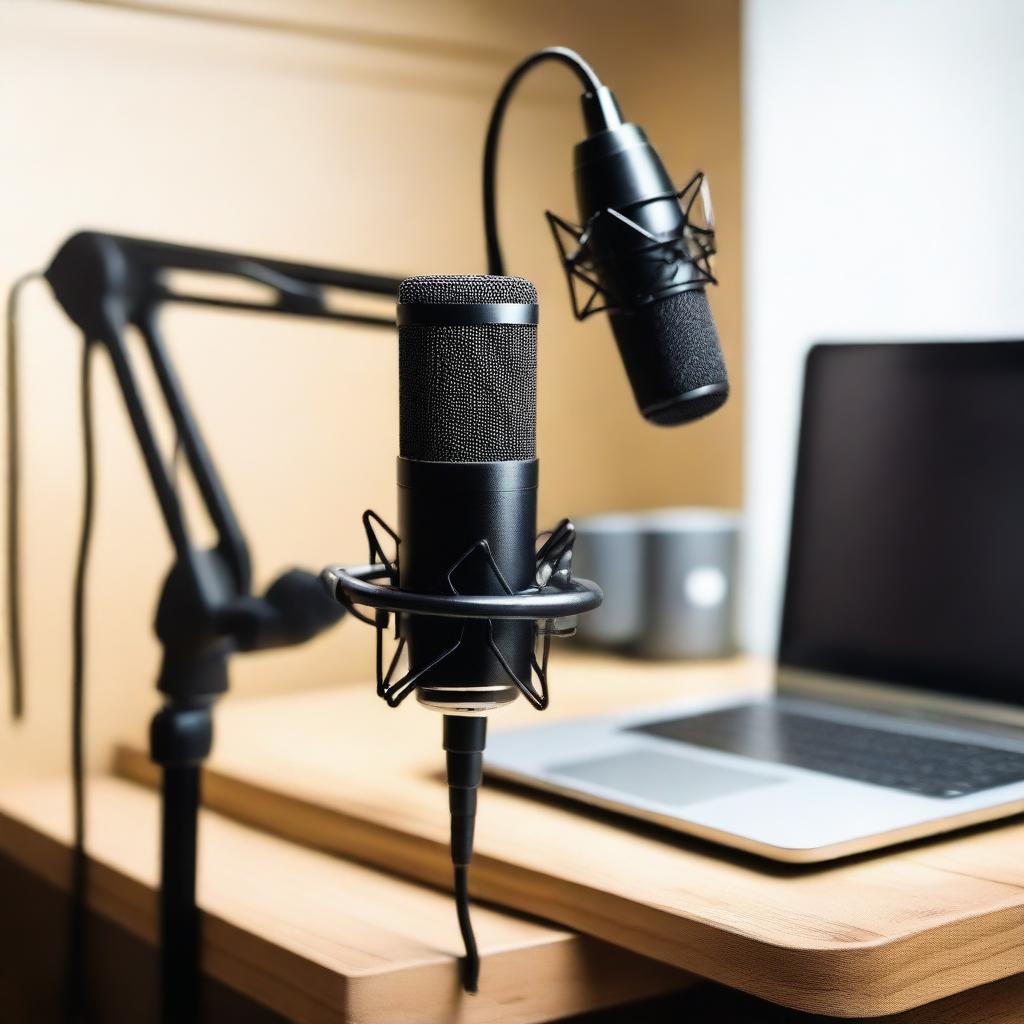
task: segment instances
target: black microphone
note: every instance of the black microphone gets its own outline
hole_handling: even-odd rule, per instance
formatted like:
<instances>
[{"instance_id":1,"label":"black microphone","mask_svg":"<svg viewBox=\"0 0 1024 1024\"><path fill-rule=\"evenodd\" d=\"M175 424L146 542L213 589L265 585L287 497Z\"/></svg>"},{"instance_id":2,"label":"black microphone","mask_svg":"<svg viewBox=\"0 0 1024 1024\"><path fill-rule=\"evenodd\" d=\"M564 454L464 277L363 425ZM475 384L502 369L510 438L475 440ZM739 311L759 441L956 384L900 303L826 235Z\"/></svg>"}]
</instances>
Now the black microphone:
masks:
<instances>
[{"instance_id":1,"label":"black microphone","mask_svg":"<svg viewBox=\"0 0 1024 1024\"><path fill-rule=\"evenodd\" d=\"M416 277L399 286L399 530L394 531L371 509L362 516L369 545L369 563L358 567L329 566L321 575L329 594L377 631L377 693L394 708L415 690L421 704L442 712L451 817L451 853L458 920L467 951L461 965L464 988L476 991L480 964L469 914L468 874L486 734L486 714L522 695L539 710L548 704L548 654L552 637L572 634L575 617L600 605L601 588L572 574L573 525L564 519L536 546L536 350L538 311L536 288L525 279L495 275ZM383 656L383 641L394 614L398 647L390 661ZM389 556L378 530L386 532L397 547ZM396 680L403 650L407 655L407 668Z\"/></svg>"},{"instance_id":2,"label":"black microphone","mask_svg":"<svg viewBox=\"0 0 1024 1024\"><path fill-rule=\"evenodd\" d=\"M408 278L398 290L400 435L399 484L400 585L404 590L436 594L499 594L520 591L533 581L535 566L537 463L535 454L537 295L533 284L520 278L476 276ZM401 631L407 642L410 672L418 674L418 701L446 712L485 712L513 699L518 691L491 647L491 639L517 677L529 678L533 625L526 621L470 621L410 615L403 619Z\"/></svg>"},{"instance_id":3,"label":"black microphone","mask_svg":"<svg viewBox=\"0 0 1024 1024\"><path fill-rule=\"evenodd\" d=\"M537 295L533 284L521 278L490 276L432 276L411 278L400 284L398 309L400 441L399 481L399 585L403 591L437 595L509 595L536 583L536 377ZM535 629L530 620L471 619L405 613L399 629L407 644L409 677L416 677L418 701L443 712L452 826L451 845L459 919L466 947L462 979L467 990L476 990L479 963L468 915L467 868L471 857L477 788L481 780L486 721L481 715L514 699L519 689L511 676L529 681Z\"/></svg>"},{"instance_id":4,"label":"black microphone","mask_svg":"<svg viewBox=\"0 0 1024 1024\"><path fill-rule=\"evenodd\" d=\"M570 274L594 287L609 316L617 345L642 415L660 426L684 423L709 414L725 403L729 389L726 369L705 286L715 282L709 262L714 250L713 217L705 176L698 174L679 192L641 126L623 122L615 97L605 85L582 97L584 118L590 134L575 147L574 171L579 225L576 229L549 215L554 229L570 229L579 245L573 254L563 251Z\"/></svg>"},{"instance_id":5,"label":"black microphone","mask_svg":"<svg viewBox=\"0 0 1024 1024\"><path fill-rule=\"evenodd\" d=\"M568 67L583 85L582 108L588 136L575 147L575 181L579 224L573 224L549 212L547 216L567 274L574 312L578 320L603 310L608 312L619 351L641 413L653 424L674 425L700 418L720 407L729 395L727 373L704 286L716 283L710 262L715 250L713 214L706 179L699 171L678 191L641 127L624 121L615 97L580 54L565 47L548 47L526 56L508 75L495 102L486 137L483 162L484 221L489 272L505 273L497 225L496 176L498 141L507 105L523 76L542 62L556 62Z\"/></svg>"}]
</instances>

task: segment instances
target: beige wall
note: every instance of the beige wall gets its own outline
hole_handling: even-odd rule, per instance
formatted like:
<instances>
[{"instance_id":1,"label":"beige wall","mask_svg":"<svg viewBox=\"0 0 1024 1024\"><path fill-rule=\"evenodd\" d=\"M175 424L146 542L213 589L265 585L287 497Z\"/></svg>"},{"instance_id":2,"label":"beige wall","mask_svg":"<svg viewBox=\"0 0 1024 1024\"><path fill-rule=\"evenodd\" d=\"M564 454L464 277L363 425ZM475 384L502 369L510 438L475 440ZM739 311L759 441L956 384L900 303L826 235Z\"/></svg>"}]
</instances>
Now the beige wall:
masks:
<instances>
[{"instance_id":1,"label":"beige wall","mask_svg":"<svg viewBox=\"0 0 1024 1024\"><path fill-rule=\"evenodd\" d=\"M482 268L478 162L487 111L504 72L523 51L557 42L579 47L617 92L627 115L644 124L680 182L699 164L711 176L720 228L720 287L712 297L734 380L740 386L738 3L639 0L625 17L620 2L506 4L255 0L172 0L113 4L10 0L0 7L0 128L4 140L0 197L0 286L28 267L42 267L68 233L83 226L387 272L474 272ZM172 310L166 320L172 350L251 543L260 586L289 564L312 566L364 557L357 515L368 505L393 518L396 429L396 345L385 335L357 329L194 310ZM543 520L608 508L684 502L740 502L740 403L686 431L665 431L645 425L636 413L604 319L572 322L542 209L572 215L571 147L579 135L576 87L561 68L540 70L510 112L501 167L501 219L509 269L534 278L542 295L540 414ZM66 764L71 581L81 484L76 375L80 342L41 284L34 284L23 301L25 593L29 718L17 728L0 722L0 770L4 772L62 771ZM100 493L89 594L88 715L91 761L101 763L114 736L140 732L156 704L153 685L158 656L150 619L171 552L105 359L96 360ZM234 694L369 678L372 631L353 623L302 650L235 659Z\"/></svg>"}]
</instances>

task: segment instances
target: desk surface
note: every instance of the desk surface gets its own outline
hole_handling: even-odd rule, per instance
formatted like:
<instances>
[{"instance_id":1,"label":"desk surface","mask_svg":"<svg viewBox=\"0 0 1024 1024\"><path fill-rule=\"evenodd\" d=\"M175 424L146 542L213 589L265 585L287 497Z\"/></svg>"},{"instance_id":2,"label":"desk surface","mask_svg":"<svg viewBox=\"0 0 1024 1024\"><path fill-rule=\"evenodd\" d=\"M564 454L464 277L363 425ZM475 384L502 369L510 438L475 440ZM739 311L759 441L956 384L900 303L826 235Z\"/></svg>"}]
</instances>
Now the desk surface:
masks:
<instances>
[{"instance_id":1,"label":"desk surface","mask_svg":"<svg viewBox=\"0 0 1024 1024\"><path fill-rule=\"evenodd\" d=\"M215 978L290 1019L307 1024L337 1024L342 1021L399 1024L518 1024L549 1020L682 987L688 980L677 971L559 928L481 907L475 917L483 962L480 994L466 997L458 986L456 961L461 945L451 900L446 894L269 836L207 811L201 821L199 900L204 913L204 968ZM146 941L155 942L158 814L156 794L120 779L93 779L88 792L91 907ZM69 865L70 808L68 783L58 780L0 786L0 851L57 886L66 887Z\"/></svg>"},{"instance_id":2,"label":"desk surface","mask_svg":"<svg viewBox=\"0 0 1024 1024\"><path fill-rule=\"evenodd\" d=\"M481 800L472 888L477 897L542 916L682 968L800 1010L847 1016L891 1014L1024 970L1024 825L1012 824L815 868L781 866L567 804L487 786ZM448 885L447 810L439 747L440 723L416 706L387 710L367 686L226 703L218 710L217 743L205 789L211 806L317 846L344 852L433 884ZM593 657L571 657L554 664L552 716L612 709L628 699L641 705L698 693L768 686L768 666L747 660L718 666L652 667ZM153 778L146 758L124 751L119 766L140 778ZM502 713L507 721L531 719L531 709L515 706Z\"/></svg>"}]
</instances>

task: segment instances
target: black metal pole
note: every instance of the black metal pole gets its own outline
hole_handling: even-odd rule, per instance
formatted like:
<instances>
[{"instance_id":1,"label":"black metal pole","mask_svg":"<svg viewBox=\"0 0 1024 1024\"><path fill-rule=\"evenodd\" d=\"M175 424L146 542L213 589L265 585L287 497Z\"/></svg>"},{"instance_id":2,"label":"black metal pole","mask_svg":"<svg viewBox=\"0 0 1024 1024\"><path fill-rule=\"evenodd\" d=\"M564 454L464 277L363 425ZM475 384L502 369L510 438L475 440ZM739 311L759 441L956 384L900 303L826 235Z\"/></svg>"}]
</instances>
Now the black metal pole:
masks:
<instances>
[{"instance_id":1,"label":"black metal pole","mask_svg":"<svg viewBox=\"0 0 1024 1024\"><path fill-rule=\"evenodd\" d=\"M196 901L197 840L201 769L199 765L166 766L163 771L162 795L163 801L161 855L160 924L160 965L161 1011L163 1024L195 1024L199 1021L201 972L199 960L200 938L199 912Z\"/></svg>"},{"instance_id":2,"label":"black metal pole","mask_svg":"<svg viewBox=\"0 0 1024 1024\"><path fill-rule=\"evenodd\" d=\"M160 967L160 1024L198 1024L201 1018L200 918L196 898L198 823L201 794L201 768L212 747L212 700L179 703L171 700L157 714L151 723L151 759L162 767L161 881L159 907Z\"/></svg>"}]
</instances>

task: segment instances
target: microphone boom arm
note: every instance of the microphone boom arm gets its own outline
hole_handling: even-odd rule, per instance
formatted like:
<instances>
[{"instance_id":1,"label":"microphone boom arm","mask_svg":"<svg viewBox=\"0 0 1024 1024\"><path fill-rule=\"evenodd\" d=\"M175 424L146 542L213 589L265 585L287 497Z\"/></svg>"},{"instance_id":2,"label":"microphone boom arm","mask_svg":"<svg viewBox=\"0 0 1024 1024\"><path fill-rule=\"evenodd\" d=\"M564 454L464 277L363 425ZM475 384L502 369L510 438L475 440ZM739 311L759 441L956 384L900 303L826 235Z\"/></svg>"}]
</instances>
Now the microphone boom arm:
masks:
<instances>
[{"instance_id":1,"label":"microphone boom arm","mask_svg":"<svg viewBox=\"0 0 1024 1024\"><path fill-rule=\"evenodd\" d=\"M86 343L100 342L108 351L156 497L179 563L188 561L195 552L173 479L159 449L128 352L124 333L131 325L139 330L182 450L217 535L217 551L226 563L239 594L247 594L251 583L250 559L244 536L165 346L158 324L160 307L170 302L252 312L274 313L393 329L393 318L333 308L328 301L331 289L390 297L397 294L397 278L89 231L75 234L61 247L44 275L68 316L82 329ZM267 302L258 302L177 287L169 279L172 271L190 271L256 282L272 290Z\"/></svg>"},{"instance_id":2,"label":"microphone boom arm","mask_svg":"<svg viewBox=\"0 0 1024 1024\"><path fill-rule=\"evenodd\" d=\"M212 748L212 704L227 687L227 662L232 652L299 642L341 617L305 607L303 622L276 620L282 599L294 593L298 571L286 574L260 599L251 598L251 561L245 538L165 346L158 323L160 309L167 303L186 303L242 311L284 314L394 329L394 319L335 308L328 302L330 289L395 298L400 281L396 278L88 231L67 239L44 274L62 308L84 334L83 395L88 395L88 349L100 343L108 352L176 557L161 592L155 627L164 651L158 686L167 701L153 718L150 731L151 757L163 769L160 911L161 1018L167 1024L198 1020L200 1007L199 916L195 900L196 851L201 765ZM132 326L139 331L183 454L218 538L212 551L193 545L171 466L163 456L129 354L125 332ZM81 1001L86 861L84 842L83 654L76 641L72 694L72 766L75 814L69 972L71 1002ZM9 614L14 716L22 711L21 644L16 571L19 531L16 500L10 499L8 547L12 555ZM190 271L255 282L270 290L266 303L176 287L170 280L172 271ZM84 581L91 522L92 462L90 406L83 404L87 442L86 483L87 507L76 574L75 636L84 632ZM13 399L9 443L9 477L12 487L18 476L19 447ZM9 365L15 365L13 314L9 326Z\"/></svg>"}]
</instances>

